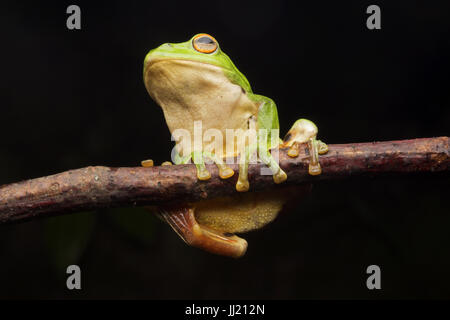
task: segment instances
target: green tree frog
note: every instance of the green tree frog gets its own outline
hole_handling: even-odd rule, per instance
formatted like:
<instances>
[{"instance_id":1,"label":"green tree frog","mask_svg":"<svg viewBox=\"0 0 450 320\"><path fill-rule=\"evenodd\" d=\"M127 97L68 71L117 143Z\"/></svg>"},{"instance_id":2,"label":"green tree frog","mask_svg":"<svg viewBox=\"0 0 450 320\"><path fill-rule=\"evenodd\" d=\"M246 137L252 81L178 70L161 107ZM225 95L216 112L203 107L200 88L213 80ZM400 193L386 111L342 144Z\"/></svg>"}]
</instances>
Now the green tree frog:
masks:
<instances>
[{"instance_id":1,"label":"green tree frog","mask_svg":"<svg viewBox=\"0 0 450 320\"><path fill-rule=\"evenodd\" d=\"M184 138L176 139L174 164L183 164L193 162L196 166L198 180L208 180L211 176L205 165L205 159L211 160L217 165L221 179L228 179L234 175L234 171L225 163L224 159L239 156L239 174L236 184L237 192L235 196L159 208L160 215L178 234L186 243L213 253L234 257L239 257L245 254L248 242L234 234L249 231L260 228L273 220L286 202L289 192L280 192L246 193L250 187L248 179L248 165L252 155L257 154L257 158L268 166L272 173L274 183L283 183L287 178L286 174L279 166L269 150L280 146L289 149L288 155L297 158L301 144L308 143L310 156L309 171L311 175L321 174L319 155L327 152L327 145L316 138L318 130L315 124L305 119L298 119L282 141L279 137L278 131L279 127L277 108L273 100L267 97L253 93L248 80L236 67L231 60L220 48L216 39L206 33L200 33L183 43L167 43L149 51L144 60L144 83L149 94L162 108L168 127L173 136L178 129L189 134L190 139ZM214 144L209 144L202 140L200 145L194 141L197 129L201 136L211 130L222 135L222 140L214 139ZM141 165L148 166L152 165L151 161L143 161ZM250 133L248 139L238 139ZM239 134L228 135L229 130ZM250 138L253 131L254 140Z\"/></svg>"}]
</instances>

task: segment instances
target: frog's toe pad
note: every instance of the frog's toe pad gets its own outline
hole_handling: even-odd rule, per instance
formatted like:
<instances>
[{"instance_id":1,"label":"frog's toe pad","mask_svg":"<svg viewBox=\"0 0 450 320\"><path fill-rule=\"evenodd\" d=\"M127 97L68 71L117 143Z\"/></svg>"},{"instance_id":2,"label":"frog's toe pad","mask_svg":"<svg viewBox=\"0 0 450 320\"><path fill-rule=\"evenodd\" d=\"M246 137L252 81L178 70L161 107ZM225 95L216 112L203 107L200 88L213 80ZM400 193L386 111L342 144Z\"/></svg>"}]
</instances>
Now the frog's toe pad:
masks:
<instances>
[{"instance_id":1,"label":"frog's toe pad","mask_svg":"<svg viewBox=\"0 0 450 320\"><path fill-rule=\"evenodd\" d=\"M328 148L327 144L323 143L323 142L319 140L317 141L318 143L318 152L320 155L325 154L327 153L329 149Z\"/></svg>"},{"instance_id":2,"label":"frog's toe pad","mask_svg":"<svg viewBox=\"0 0 450 320\"><path fill-rule=\"evenodd\" d=\"M277 173L273 175L273 179L276 184L279 184L287 180L287 175L281 168Z\"/></svg>"},{"instance_id":3,"label":"frog's toe pad","mask_svg":"<svg viewBox=\"0 0 450 320\"><path fill-rule=\"evenodd\" d=\"M233 176L234 174L234 170L228 167L225 168L220 170L219 169L219 174L220 178L225 179L227 179Z\"/></svg>"},{"instance_id":4,"label":"frog's toe pad","mask_svg":"<svg viewBox=\"0 0 450 320\"><path fill-rule=\"evenodd\" d=\"M197 178L200 180L205 181L210 179L211 178L211 174L205 169L206 170L201 170L197 172Z\"/></svg>"},{"instance_id":5,"label":"frog's toe pad","mask_svg":"<svg viewBox=\"0 0 450 320\"><path fill-rule=\"evenodd\" d=\"M149 160L145 160L141 161L141 165L144 167L153 167L154 163L152 159L147 159Z\"/></svg>"},{"instance_id":6,"label":"frog's toe pad","mask_svg":"<svg viewBox=\"0 0 450 320\"><path fill-rule=\"evenodd\" d=\"M168 161L166 161L162 163L161 166L168 166L173 165L172 162Z\"/></svg>"},{"instance_id":7,"label":"frog's toe pad","mask_svg":"<svg viewBox=\"0 0 450 320\"><path fill-rule=\"evenodd\" d=\"M308 170L309 174L314 176L316 175L320 175L322 172L320 164L315 165L311 165L310 163Z\"/></svg>"},{"instance_id":8,"label":"frog's toe pad","mask_svg":"<svg viewBox=\"0 0 450 320\"><path fill-rule=\"evenodd\" d=\"M245 192L249 190L249 184L248 180L246 181L244 181L238 180L236 184L236 190L239 192Z\"/></svg>"},{"instance_id":9,"label":"frog's toe pad","mask_svg":"<svg viewBox=\"0 0 450 320\"><path fill-rule=\"evenodd\" d=\"M298 143L294 143L289 149L288 152L288 156L294 158L298 157L300 148Z\"/></svg>"}]
</instances>

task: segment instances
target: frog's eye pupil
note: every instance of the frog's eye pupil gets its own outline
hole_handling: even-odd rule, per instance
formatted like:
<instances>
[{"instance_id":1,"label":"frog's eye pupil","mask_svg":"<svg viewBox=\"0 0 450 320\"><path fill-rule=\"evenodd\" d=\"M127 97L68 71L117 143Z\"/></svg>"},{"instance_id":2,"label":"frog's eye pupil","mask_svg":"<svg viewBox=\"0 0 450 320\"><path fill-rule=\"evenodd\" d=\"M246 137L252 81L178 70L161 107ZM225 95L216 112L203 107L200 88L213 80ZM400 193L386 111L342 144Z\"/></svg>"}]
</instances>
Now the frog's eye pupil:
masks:
<instances>
[{"instance_id":1,"label":"frog's eye pupil","mask_svg":"<svg viewBox=\"0 0 450 320\"><path fill-rule=\"evenodd\" d=\"M193 45L196 50L202 53L210 53L215 52L218 46L217 43L213 37L209 35L205 34L200 34L193 39Z\"/></svg>"},{"instance_id":2,"label":"frog's eye pupil","mask_svg":"<svg viewBox=\"0 0 450 320\"><path fill-rule=\"evenodd\" d=\"M214 41L210 38L206 36L202 36L204 37L200 37L197 39L197 43L208 44L214 44Z\"/></svg>"}]
</instances>

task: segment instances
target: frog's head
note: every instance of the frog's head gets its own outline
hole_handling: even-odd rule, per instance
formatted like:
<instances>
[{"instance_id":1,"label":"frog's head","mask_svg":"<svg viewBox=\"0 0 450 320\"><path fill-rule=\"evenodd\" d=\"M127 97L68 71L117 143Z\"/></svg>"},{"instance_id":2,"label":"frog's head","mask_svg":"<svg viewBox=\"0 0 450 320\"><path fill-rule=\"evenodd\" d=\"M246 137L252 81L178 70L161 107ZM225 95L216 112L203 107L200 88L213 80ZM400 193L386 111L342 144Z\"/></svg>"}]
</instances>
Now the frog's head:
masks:
<instances>
[{"instance_id":1,"label":"frog's head","mask_svg":"<svg viewBox=\"0 0 450 320\"><path fill-rule=\"evenodd\" d=\"M156 48L149 51L144 60L144 81L147 89L151 96L155 98L160 93L169 94L176 100L178 95L185 94L186 87L192 91L199 89L204 92L210 82L219 82L220 75L232 83L238 85L248 92L252 92L247 79L235 66L229 57L221 50L217 41L211 36L204 33L196 35L186 42L178 43L166 43Z\"/></svg>"}]
</instances>

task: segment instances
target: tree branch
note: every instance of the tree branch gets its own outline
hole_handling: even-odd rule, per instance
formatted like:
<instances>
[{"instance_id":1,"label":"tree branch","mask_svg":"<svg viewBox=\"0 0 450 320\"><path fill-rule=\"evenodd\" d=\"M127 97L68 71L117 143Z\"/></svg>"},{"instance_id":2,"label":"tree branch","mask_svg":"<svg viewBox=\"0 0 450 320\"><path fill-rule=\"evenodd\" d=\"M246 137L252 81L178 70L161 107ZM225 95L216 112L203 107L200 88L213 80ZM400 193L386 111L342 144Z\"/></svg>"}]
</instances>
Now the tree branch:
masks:
<instances>
[{"instance_id":1,"label":"tree branch","mask_svg":"<svg viewBox=\"0 0 450 320\"><path fill-rule=\"evenodd\" d=\"M157 205L178 202L191 202L215 197L236 194L235 187L238 165L230 165L236 172L232 178L225 180L220 179L215 165L208 165L212 178L208 181L197 181L195 165L179 165L173 166L114 168L98 166L72 170L53 175L0 186L0 223L15 222L33 218L108 207L151 205ZM288 178L286 182L280 185L275 185L270 175L261 175L260 170L266 166L260 164L250 165L249 169L250 191L258 191L305 183L360 175L397 174L404 174L416 172L429 172L448 171L450 167L449 137L431 138L382 142L329 145L329 152L319 157L323 172L320 176L310 176L307 169L309 160L308 151L306 144L301 150L299 157L293 159L287 156L287 149L279 151L280 166L286 171Z\"/></svg>"}]
</instances>

